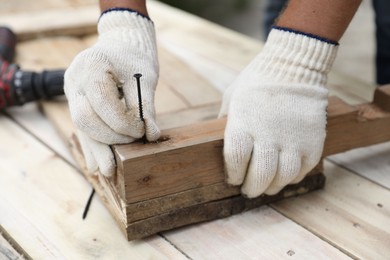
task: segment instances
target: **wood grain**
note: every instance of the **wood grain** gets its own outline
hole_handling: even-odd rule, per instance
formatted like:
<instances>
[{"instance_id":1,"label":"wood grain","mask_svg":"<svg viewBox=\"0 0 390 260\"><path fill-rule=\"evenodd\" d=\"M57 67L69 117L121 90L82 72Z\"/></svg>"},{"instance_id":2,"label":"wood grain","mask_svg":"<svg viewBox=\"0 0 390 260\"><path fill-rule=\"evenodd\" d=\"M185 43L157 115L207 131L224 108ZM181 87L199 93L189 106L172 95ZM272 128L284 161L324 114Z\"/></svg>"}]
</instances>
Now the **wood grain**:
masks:
<instances>
[{"instance_id":1,"label":"wood grain","mask_svg":"<svg viewBox=\"0 0 390 260\"><path fill-rule=\"evenodd\" d=\"M354 258L363 259L386 259L390 254L390 249L389 245L390 237L390 227L389 222L390 216L389 199L389 190L337 166L331 163L325 163L325 174L327 178L327 184L323 190L300 197L294 198L287 202L278 202L271 205L284 215L299 223L318 236Z\"/></svg>"},{"instance_id":2,"label":"wood grain","mask_svg":"<svg viewBox=\"0 0 390 260\"><path fill-rule=\"evenodd\" d=\"M196 204L191 206L185 205L185 207L177 208L162 214L153 216L139 221L128 222L127 233L127 238L131 240L143 238L161 231L169 230L187 225L226 217L246 211L272 202L307 193L314 190L321 189L325 183L325 177L320 173L307 176L301 183L286 186L282 191L275 195L269 196L265 195L252 199L248 199L240 196L225 197L219 200L211 200L206 197L206 202L196 201ZM195 204L192 199L191 204Z\"/></svg>"},{"instance_id":3,"label":"wood grain","mask_svg":"<svg viewBox=\"0 0 390 260\"><path fill-rule=\"evenodd\" d=\"M325 180L321 174L322 168L321 164L315 168L309 176L299 184L288 186L283 191L274 196L263 196L256 199L248 200L241 196L239 187L228 186L225 182L193 189L154 199L130 203L118 195L118 191L122 190L118 187L122 182L107 178L99 174L98 176L88 173L77 138L74 135L70 144L70 148L75 158L88 181L92 184L106 206L111 212L125 236L130 240L140 239L162 231L171 229L191 224L228 216L251 209L270 202L306 193L323 187Z\"/></svg>"},{"instance_id":4,"label":"wood grain","mask_svg":"<svg viewBox=\"0 0 390 260\"><path fill-rule=\"evenodd\" d=\"M220 102L222 94L208 81L198 74L179 58L164 48L160 47L159 50L159 59L162 65L160 67L161 71L160 74L160 78L173 90L187 102L191 107L205 105ZM198 94L202 92L202 96Z\"/></svg>"},{"instance_id":5,"label":"wood grain","mask_svg":"<svg viewBox=\"0 0 390 260\"><path fill-rule=\"evenodd\" d=\"M1 126L0 131L0 185L0 223L30 256L35 259L56 259L60 258L77 259L94 259L98 258L117 259L121 258L132 259L155 258L161 259L183 258L182 254L162 238L154 237L144 242L130 243L125 239L114 220L98 198L95 197L87 218L84 222L81 217L85 204L91 189L88 183L74 167L65 162L46 146L7 117L3 116L0 119Z\"/></svg>"},{"instance_id":6,"label":"wood grain","mask_svg":"<svg viewBox=\"0 0 390 260\"><path fill-rule=\"evenodd\" d=\"M375 104L363 104L356 106L351 106L337 98L331 98L328 111L327 136L323 154L326 156L347 151L351 149L376 144L390 140L390 133L389 129L390 125L390 111L388 112L381 109Z\"/></svg>"},{"instance_id":7,"label":"wood grain","mask_svg":"<svg viewBox=\"0 0 390 260\"><path fill-rule=\"evenodd\" d=\"M302 229L300 225L285 219L283 215L273 210L266 206L249 211L244 214L240 214L224 219L209 222L178 229L164 233L164 236L193 259L229 259L233 260L238 259L287 259L291 258L304 259L351 259L340 251L306 230Z\"/></svg>"},{"instance_id":8,"label":"wood grain","mask_svg":"<svg viewBox=\"0 0 390 260\"><path fill-rule=\"evenodd\" d=\"M114 150L116 155L118 169L116 178L119 185L120 196L129 203L151 199L192 189L224 182L224 170L222 154L224 128L226 123L226 119L219 119L175 129L165 130L163 139L159 142L146 144L136 143L115 146ZM358 106L351 106L339 99L332 97L329 102L327 131L328 131L323 154L325 156L342 152L355 148L366 146L390 140L390 112L386 112L380 109L374 104L366 104Z\"/></svg>"},{"instance_id":9,"label":"wood grain","mask_svg":"<svg viewBox=\"0 0 390 260\"><path fill-rule=\"evenodd\" d=\"M390 190L390 146L390 142L383 143L367 147L355 149L347 152L338 154L328 157L329 160L350 170L361 176L363 176L368 179L376 183L381 186L388 188Z\"/></svg>"}]
</instances>

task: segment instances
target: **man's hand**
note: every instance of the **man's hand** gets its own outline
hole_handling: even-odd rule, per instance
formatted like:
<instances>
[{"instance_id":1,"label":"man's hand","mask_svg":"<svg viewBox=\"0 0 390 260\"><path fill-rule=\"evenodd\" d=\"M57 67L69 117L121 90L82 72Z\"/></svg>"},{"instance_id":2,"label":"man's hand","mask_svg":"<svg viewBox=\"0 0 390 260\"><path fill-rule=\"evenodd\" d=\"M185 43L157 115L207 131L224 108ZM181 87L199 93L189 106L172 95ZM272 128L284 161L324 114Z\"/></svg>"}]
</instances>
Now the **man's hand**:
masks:
<instances>
[{"instance_id":1,"label":"man's hand","mask_svg":"<svg viewBox=\"0 0 390 260\"><path fill-rule=\"evenodd\" d=\"M242 185L242 193L251 198L256 197L264 192L269 195L277 193L287 184L299 182L319 161L321 157L325 137L327 97L328 92L325 86L327 73L330 69L336 54L337 45L333 43L280 28L274 28L271 32L264 49L244 70L228 89L225 93L220 116L228 115L227 126L225 132L224 155L228 181L232 185Z\"/></svg>"},{"instance_id":2,"label":"man's hand","mask_svg":"<svg viewBox=\"0 0 390 260\"><path fill-rule=\"evenodd\" d=\"M99 40L95 45L79 54L74 60L66 72L65 77L65 92L68 99L72 119L78 131L78 135L89 171L94 172L99 168L101 173L110 177L115 171L115 160L109 145L131 142L145 134L149 141L158 140L160 133L155 121L154 94L157 83L159 70L154 28L152 21L138 13L127 10L108 10L102 14L98 24ZM141 73L142 102L145 122L140 119L139 114L136 80L133 75L137 73Z\"/></svg>"}]
</instances>

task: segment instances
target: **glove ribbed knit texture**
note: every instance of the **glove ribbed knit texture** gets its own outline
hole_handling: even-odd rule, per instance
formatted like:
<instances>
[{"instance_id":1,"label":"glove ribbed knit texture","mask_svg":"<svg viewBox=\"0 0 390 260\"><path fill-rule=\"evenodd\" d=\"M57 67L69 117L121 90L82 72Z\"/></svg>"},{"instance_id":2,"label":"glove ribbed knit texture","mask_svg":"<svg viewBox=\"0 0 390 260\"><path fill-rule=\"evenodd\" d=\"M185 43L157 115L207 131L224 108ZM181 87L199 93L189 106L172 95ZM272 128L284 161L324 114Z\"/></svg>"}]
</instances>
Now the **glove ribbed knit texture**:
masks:
<instances>
[{"instance_id":1,"label":"glove ribbed knit texture","mask_svg":"<svg viewBox=\"0 0 390 260\"><path fill-rule=\"evenodd\" d=\"M98 27L99 40L102 39L107 39L111 41L118 41L122 43L128 43L133 46L138 50L142 52L152 52L152 55L156 55L155 41L156 43L154 25L151 20L137 13L124 10L115 11L115 10L103 14L99 20Z\"/></svg>"},{"instance_id":2,"label":"glove ribbed knit texture","mask_svg":"<svg viewBox=\"0 0 390 260\"><path fill-rule=\"evenodd\" d=\"M293 83L300 83L314 85L323 85L326 81L326 77L331 68L337 52L337 46L333 44L324 42L301 34L297 34L292 32L272 29L267 41L262 51L257 57L255 62L252 62L245 70L251 70L255 73L262 72L265 81L269 80L274 81Z\"/></svg>"},{"instance_id":3,"label":"glove ribbed knit texture","mask_svg":"<svg viewBox=\"0 0 390 260\"><path fill-rule=\"evenodd\" d=\"M235 185L242 185L242 192L249 197L255 197L263 193L274 194L288 184L300 181L320 160L326 133L326 112L328 91L325 86L328 73L336 56L337 45L301 34L279 29L272 29L267 41L261 52L240 74L232 84L225 92L221 109L220 116L228 116L224 142L224 156L228 183Z\"/></svg>"}]
</instances>

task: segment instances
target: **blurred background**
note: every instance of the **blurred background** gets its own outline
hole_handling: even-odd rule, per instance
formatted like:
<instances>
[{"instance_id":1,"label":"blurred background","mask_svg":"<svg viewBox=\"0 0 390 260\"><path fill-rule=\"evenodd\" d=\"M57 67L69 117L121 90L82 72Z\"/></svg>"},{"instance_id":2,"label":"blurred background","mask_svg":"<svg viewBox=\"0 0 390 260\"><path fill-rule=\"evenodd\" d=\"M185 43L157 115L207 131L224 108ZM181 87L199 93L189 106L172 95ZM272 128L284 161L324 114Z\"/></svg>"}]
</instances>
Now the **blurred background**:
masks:
<instances>
[{"instance_id":1,"label":"blurred background","mask_svg":"<svg viewBox=\"0 0 390 260\"><path fill-rule=\"evenodd\" d=\"M352 77L365 84L375 84L374 58L375 48L374 36L375 31L373 10L371 5L371 1L363 1L347 31L341 40L338 54L333 69ZM263 34L263 24L265 5L268 0L216 0L212 1L202 0L161 0L161 1L227 27L257 39L264 41Z\"/></svg>"}]
</instances>

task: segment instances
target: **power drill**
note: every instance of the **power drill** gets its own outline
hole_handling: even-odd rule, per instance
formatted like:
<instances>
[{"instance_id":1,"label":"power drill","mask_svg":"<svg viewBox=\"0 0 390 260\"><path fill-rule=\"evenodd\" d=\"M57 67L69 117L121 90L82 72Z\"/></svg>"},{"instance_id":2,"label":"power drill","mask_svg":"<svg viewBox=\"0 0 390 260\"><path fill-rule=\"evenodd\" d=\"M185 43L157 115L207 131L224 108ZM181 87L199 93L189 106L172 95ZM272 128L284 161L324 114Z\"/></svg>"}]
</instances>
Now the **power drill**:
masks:
<instances>
[{"instance_id":1,"label":"power drill","mask_svg":"<svg viewBox=\"0 0 390 260\"><path fill-rule=\"evenodd\" d=\"M46 70L40 73L29 71L22 71L17 64L12 63L15 54L16 36L8 27L0 27L0 109L16 105L20 106L27 102L45 99L49 99L56 96L64 94L63 86L64 82L64 70Z\"/></svg>"}]
</instances>

